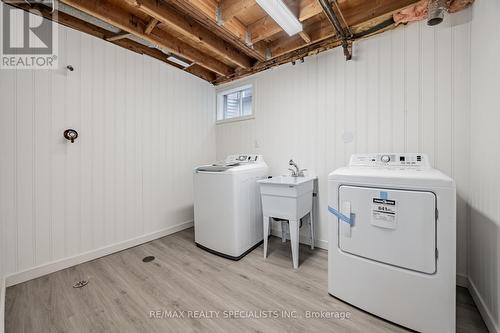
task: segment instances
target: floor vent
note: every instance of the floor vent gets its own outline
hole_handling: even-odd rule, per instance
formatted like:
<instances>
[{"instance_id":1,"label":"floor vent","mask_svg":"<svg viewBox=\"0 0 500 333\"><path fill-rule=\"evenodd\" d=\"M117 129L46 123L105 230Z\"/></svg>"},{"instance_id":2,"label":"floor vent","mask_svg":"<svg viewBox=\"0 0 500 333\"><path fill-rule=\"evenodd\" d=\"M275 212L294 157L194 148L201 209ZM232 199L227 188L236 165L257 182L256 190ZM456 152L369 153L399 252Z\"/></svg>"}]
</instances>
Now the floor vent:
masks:
<instances>
[{"instance_id":1,"label":"floor vent","mask_svg":"<svg viewBox=\"0 0 500 333\"><path fill-rule=\"evenodd\" d=\"M143 258L142 261L146 263L151 262L156 258L153 256L147 256Z\"/></svg>"},{"instance_id":2,"label":"floor vent","mask_svg":"<svg viewBox=\"0 0 500 333\"><path fill-rule=\"evenodd\" d=\"M85 287L88 283L88 280L82 280L80 281L79 281L74 284L73 283L73 288L81 288Z\"/></svg>"}]
</instances>

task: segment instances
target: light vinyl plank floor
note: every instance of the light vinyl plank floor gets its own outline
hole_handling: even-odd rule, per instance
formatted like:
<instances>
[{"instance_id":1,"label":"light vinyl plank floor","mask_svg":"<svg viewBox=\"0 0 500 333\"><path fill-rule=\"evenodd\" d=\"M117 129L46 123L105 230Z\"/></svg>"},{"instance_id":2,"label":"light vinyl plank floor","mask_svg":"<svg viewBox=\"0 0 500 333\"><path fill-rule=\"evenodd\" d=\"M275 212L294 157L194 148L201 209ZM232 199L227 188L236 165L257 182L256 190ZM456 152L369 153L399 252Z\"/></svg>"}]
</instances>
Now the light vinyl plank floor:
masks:
<instances>
[{"instance_id":1,"label":"light vinyl plank floor","mask_svg":"<svg viewBox=\"0 0 500 333\"><path fill-rule=\"evenodd\" d=\"M312 251L306 245L300 247L300 266L298 270L292 270L290 243L282 244L278 238L272 237L269 247L268 259L264 260L262 245L238 262L232 261L211 254L194 246L193 228L117 253L8 288L6 296L6 332L288 332L408 332L405 329L364 312L328 295L327 290L327 252L319 249ZM457 288L457 332L488 332L467 290ZM312 319L304 318L306 311L328 311L351 314L349 319ZM184 318L151 318L151 311L170 311L170 315L183 313ZM278 318L225 318L231 311L235 314L263 316L267 313ZM72 288L73 283L82 279L88 279L90 284L80 289ZM157 258L151 263L142 263L142 258L151 254ZM195 318L195 310L199 316L219 313L219 318ZM298 318L282 318L282 313L290 315L295 314Z\"/></svg>"}]
</instances>

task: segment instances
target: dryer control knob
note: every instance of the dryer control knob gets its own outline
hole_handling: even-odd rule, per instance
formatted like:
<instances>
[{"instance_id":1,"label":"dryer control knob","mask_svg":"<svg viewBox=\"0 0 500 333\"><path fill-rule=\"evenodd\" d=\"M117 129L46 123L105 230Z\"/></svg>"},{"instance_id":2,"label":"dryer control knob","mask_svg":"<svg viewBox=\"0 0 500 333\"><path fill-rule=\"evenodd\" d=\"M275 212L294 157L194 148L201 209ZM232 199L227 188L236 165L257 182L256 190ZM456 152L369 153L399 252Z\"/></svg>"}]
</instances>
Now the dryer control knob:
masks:
<instances>
[{"instance_id":1,"label":"dryer control knob","mask_svg":"<svg viewBox=\"0 0 500 333\"><path fill-rule=\"evenodd\" d=\"M383 155L381 156L381 160L383 163L387 163L391 161L389 160L391 160L389 155Z\"/></svg>"}]
</instances>

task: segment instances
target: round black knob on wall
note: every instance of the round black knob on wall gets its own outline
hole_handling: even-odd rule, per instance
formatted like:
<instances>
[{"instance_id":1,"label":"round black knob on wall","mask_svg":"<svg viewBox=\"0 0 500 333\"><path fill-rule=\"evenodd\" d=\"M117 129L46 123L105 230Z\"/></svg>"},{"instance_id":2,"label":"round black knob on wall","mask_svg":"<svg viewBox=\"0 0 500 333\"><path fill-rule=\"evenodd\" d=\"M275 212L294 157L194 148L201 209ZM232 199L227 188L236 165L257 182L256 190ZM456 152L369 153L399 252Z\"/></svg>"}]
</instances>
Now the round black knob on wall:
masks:
<instances>
[{"instance_id":1,"label":"round black knob on wall","mask_svg":"<svg viewBox=\"0 0 500 333\"><path fill-rule=\"evenodd\" d=\"M74 143L74 141L78 136L78 132L76 130L72 129L69 129L65 130L63 136L68 140L72 142L70 143Z\"/></svg>"}]
</instances>

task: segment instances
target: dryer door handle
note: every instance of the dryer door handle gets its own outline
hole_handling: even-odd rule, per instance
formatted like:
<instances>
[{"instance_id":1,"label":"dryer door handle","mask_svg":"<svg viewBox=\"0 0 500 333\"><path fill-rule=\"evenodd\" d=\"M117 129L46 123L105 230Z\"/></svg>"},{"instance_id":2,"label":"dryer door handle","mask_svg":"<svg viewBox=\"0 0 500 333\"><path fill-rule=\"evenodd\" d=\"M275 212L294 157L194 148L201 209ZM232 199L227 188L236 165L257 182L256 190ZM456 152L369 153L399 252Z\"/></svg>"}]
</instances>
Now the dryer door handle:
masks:
<instances>
[{"instance_id":1,"label":"dryer door handle","mask_svg":"<svg viewBox=\"0 0 500 333\"><path fill-rule=\"evenodd\" d=\"M328 205L328 211L336 217L339 224L340 224L339 231L343 237L351 237L351 228L353 224L353 220L351 217L351 202L345 201L340 204L340 209L338 210Z\"/></svg>"},{"instance_id":2,"label":"dryer door handle","mask_svg":"<svg viewBox=\"0 0 500 333\"><path fill-rule=\"evenodd\" d=\"M350 223L346 223L344 220L343 223L340 223L340 227L342 236L350 238L351 236L352 221L351 214L351 203L348 201L344 201L341 203L340 212L341 214L349 218Z\"/></svg>"}]
</instances>

